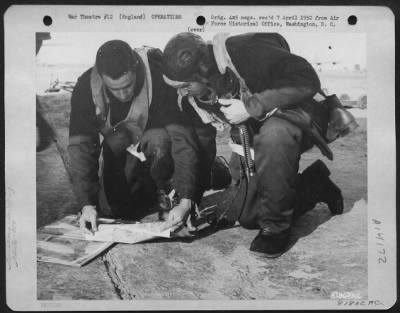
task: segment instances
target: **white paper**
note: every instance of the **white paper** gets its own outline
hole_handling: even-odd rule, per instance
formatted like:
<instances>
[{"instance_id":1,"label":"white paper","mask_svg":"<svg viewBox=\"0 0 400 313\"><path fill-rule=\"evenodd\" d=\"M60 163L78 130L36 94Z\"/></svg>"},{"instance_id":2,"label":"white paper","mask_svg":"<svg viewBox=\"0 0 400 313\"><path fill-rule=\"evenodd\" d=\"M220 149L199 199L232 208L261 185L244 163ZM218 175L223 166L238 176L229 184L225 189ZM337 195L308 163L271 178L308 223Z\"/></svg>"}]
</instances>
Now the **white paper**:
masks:
<instances>
[{"instance_id":1,"label":"white paper","mask_svg":"<svg viewBox=\"0 0 400 313\"><path fill-rule=\"evenodd\" d=\"M136 157L142 162L143 162L147 159L146 158L143 152L138 152L139 143L135 147L135 145L131 144L126 150L130 153Z\"/></svg>"},{"instance_id":2,"label":"white paper","mask_svg":"<svg viewBox=\"0 0 400 313\"><path fill-rule=\"evenodd\" d=\"M85 240L94 241L116 242L119 243L128 243L132 244L160 237L166 238L170 238L171 229L163 230L161 229L165 228L165 223L154 222L152 223L124 224L100 224L97 231L92 235L85 235Z\"/></svg>"}]
</instances>

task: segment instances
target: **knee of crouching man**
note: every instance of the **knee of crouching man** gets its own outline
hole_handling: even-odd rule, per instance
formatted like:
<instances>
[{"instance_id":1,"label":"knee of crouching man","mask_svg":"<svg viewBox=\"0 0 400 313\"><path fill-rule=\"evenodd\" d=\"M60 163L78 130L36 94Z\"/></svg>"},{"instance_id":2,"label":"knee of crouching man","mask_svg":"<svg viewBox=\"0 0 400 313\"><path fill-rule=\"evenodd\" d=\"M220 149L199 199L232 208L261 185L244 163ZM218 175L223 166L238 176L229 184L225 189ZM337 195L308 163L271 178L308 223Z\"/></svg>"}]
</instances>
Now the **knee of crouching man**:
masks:
<instances>
[{"instance_id":1,"label":"knee of crouching man","mask_svg":"<svg viewBox=\"0 0 400 313\"><path fill-rule=\"evenodd\" d=\"M286 121L280 120L275 121L269 125L265 125L260 129L260 133L255 137L255 144L261 145L266 145L277 148L277 146L290 144L300 142L302 137L302 134L300 129Z\"/></svg>"},{"instance_id":2,"label":"knee of crouching man","mask_svg":"<svg viewBox=\"0 0 400 313\"><path fill-rule=\"evenodd\" d=\"M165 129L161 128L156 128L158 129L153 129L146 131L143 137L141 146L142 150L146 157L150 159L155 157L159 157L164 155L170 152L171 143L168 134Z\"/></svg>"}]
</instances>

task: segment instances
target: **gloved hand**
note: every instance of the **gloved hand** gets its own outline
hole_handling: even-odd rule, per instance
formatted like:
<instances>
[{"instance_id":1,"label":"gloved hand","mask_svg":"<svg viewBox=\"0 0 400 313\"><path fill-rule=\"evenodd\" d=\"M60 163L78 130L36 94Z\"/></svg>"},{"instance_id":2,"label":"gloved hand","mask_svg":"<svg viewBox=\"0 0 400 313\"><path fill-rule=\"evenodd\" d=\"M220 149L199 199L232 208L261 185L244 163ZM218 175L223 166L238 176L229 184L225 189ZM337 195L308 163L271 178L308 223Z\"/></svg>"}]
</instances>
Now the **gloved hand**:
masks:
<instances>
[{"instance_id":1,"label":"gloved hand","mask_svg":"<svg viewBox=\"0 0 400 313\"><path fill-rule=\"evenodd\" d=\"M178 205L173 208L172 209L169 213L168 217L167 224L171 226L179 225L185 223L189 219L190 221L190 213L192 206L192 200L183 198Z\"/></svg>"},{"instance_id":2,"label":"gloved hand","mask_svg":"<svg viewBox=\"0 0 400 313\"><path fill-rule=\"evenodd\" d=\"M91 205L87 205L83 207L81 211L81 215L79 220L80 226L80 230L85 234L94 234L94 232L98 230L97 227L97 215L96 206ZM91 229L88 228L86 224L89 223L91 227Z\"/></svg>"},{"instance_id":3,"label":"gloved hand","mask_svg":"<svg viewBox=\"0 0 400 313\"><path fill-rule=\"evenodd\" d=\"M230 123L235 124L239 124L245 121L249 118L250 118L250 114L247 111L244 104L241 100L235 99L219 99L218 102L221 106L221 111L225 116Z\"/></svg>"}]
</instances>

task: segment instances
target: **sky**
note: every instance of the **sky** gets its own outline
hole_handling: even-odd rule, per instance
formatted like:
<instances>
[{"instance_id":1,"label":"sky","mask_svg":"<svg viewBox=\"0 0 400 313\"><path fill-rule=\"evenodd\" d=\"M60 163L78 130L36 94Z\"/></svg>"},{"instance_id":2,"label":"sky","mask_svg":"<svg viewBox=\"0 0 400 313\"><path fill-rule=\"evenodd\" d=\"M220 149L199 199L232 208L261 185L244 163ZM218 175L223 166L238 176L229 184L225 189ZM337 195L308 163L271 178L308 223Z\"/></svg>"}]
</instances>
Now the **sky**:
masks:
<instances>
[{"instance_id":1,"label":"sky","mask_svg":"<svg viewBox=\"0 0 400 313\"><path fill-rule=\"evenodd\" d=\"M175 33L91 33L87 32L71 33L59 33L51 33L51 39L44 42L37 59L38 64L49 64L53 65L68 64L76 64L93 65L97 49L107 40L116 39L120 39L126 41L133 47L138 47L144 45L160 48L162 50L167 42ZM312 63L321 62L330 62L335 61L344 66L348 66L352 68L354 64L360 64L361 68L366 68L366 39L365 34L355 33L287 33L283 32L281 33L287 40L293 53L300 55ZM202 33L203 38L207 40L212 39L214 33Z\"/></svg>"},{"instance_id":2,"label":"sky","mask_svg":"<svg viewBox=\"0 0 400 313\"><path fill-rule=\"evenodd\" d=\"M51 39L44 42L37 56L36 87L38 94L44 93L57 80L62 82L69 81L75 82L80 75L94 64L97 50L104 42L114 39L119 39L127 42L133 47L139 47L145 45L158 48L162 50L168 41L175 33L154 33L120 33L104 32L100 33L86 32L59 32L51 34ZM316 67L317 62L323 62L324 69L342 70L346 68L352 70L355 64L359 64L362 69L366 68L366 39L365 34L353 33L285 33L280 33L287 39L292 52L303 57ZM201 33L202 37L206 40L211 40L215 33ZM338 63L332 68L332 62Z\"/></svg>"}]
</instances>

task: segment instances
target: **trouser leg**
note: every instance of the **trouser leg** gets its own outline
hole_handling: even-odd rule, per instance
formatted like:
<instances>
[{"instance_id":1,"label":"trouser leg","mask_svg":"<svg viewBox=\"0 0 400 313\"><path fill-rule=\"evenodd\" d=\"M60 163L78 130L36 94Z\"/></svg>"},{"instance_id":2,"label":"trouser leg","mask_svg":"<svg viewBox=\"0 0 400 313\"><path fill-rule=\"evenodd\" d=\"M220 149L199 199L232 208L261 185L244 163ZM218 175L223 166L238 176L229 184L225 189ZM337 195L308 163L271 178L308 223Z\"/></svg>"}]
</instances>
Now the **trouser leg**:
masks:
<instances>
[{"instance_id":1,"label":"trouser leg","mask_svg":"<svg viewBox=\"0 0 400 313\"><path fill-rule=\"evenodd\" d=\"M199 150L198 154L200 171L197 175L197 186L195 195L193 200L197 203L199 203L205 190L209 189L211 184L211 171L216 155L216 129L210 124L205 124L190 104L186 100L183 103L183 112L189 121L195 134Z\"/></svg>"},{"instance_id":2,"label":"trouser leg","mask_svg":"<svg viewBox=\"0 0 400 313\"><path fill-rule=\"evenodd\" d=\"M297 127L288 122L278 118L270 117L262 126L254 138L254 143L256 174L250 181L246 202L241 216L239 221L241 225L247 228L258 228L267 229L273 233L278 233L290 227L293 212L296 190L296 180L301 152L302 131Z\"/></svg>"},{"instance_id":3,"label":"trouser leg","mask_svg":"<svg viewBox=\"0 0 400 313\"><path fill-rule=\"evenodd\" d=\"M105 143L103 146L103 181L104 191L106 198L100 196L100 201L104 204L106 199L115 217L122 217L126 218L139 216L142 212L138 212L143 210L143 195L142 190L143 168L138 159L126 152L116 155L112 151Z\"/></svg>"},{"instance_id":4,"label":"trouser leg","mask_svg":"<svg viewBox=\"0 0 400 313\"><path fill-rule=\"evenodd\" d=\"M141 139L141 148L146 158L146 162L141 162L139 159L127 152L120 153L116 154L105 142L103 145L103 158L104 162L103 175L103 180L105 195L109 205L116 214L123 217L142 217L147 211L157 200L157 190L166 189L173 173L173 163L171 155L171 143L168 135L164 128L146 130ZM100 202L106 200L100 197Z\"/></svg>"},{"instance_id":5,"label":"trouser leg","mask_svg":"<svg viewBox=\"0 0 400 313\"><path fill-rule=\"evenodd\" d=\"M199 166L200 168L198 180L198 185L197 192L193 200L198 204L201 200L202 196L205 191L211 188L211 171L216 155L216 129L212 125L208 124L204 124L195 128L195 132L199 143Z\"/></svg>"}]
</instances>

